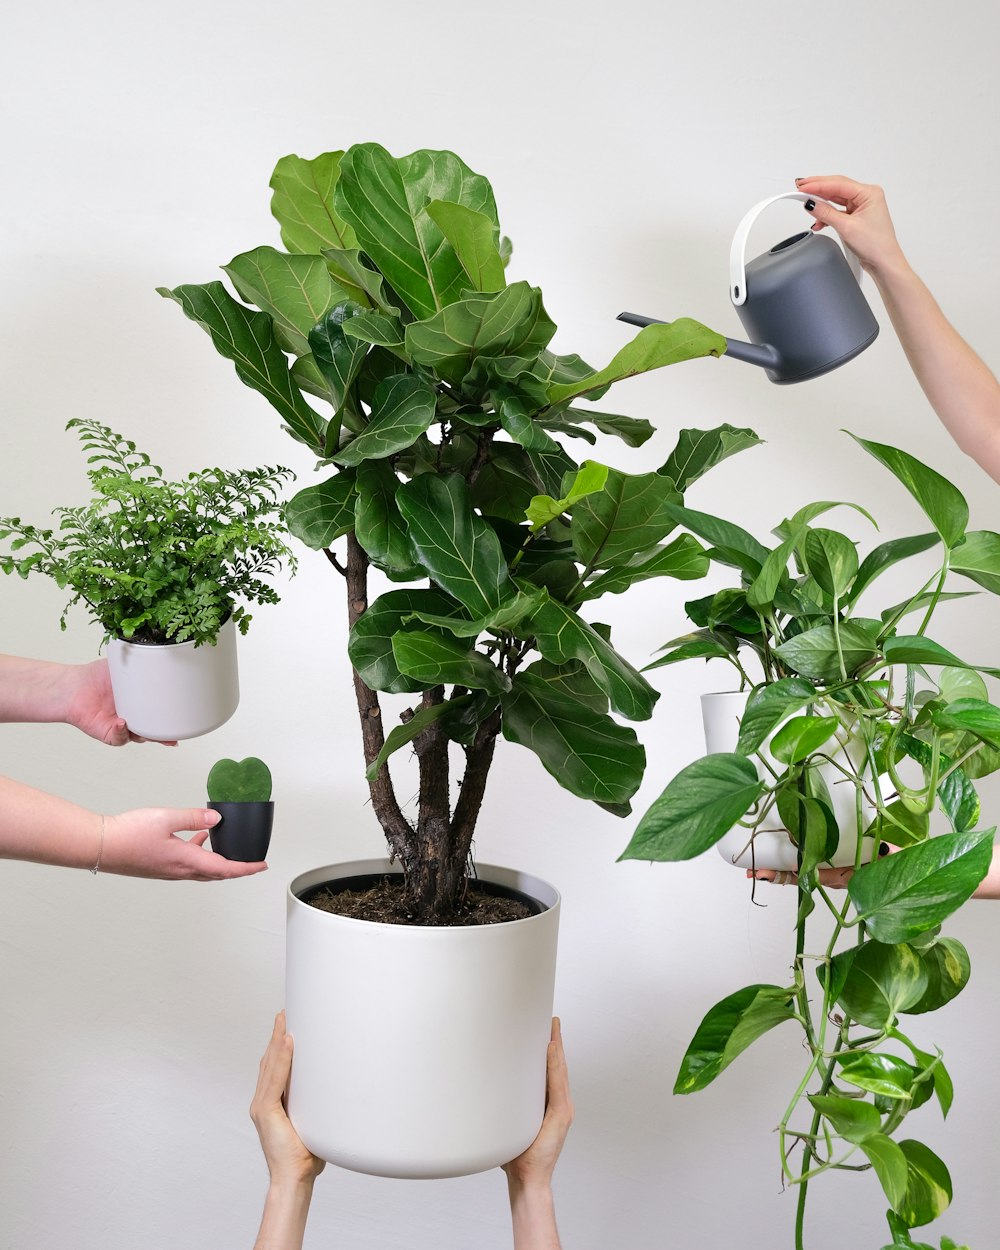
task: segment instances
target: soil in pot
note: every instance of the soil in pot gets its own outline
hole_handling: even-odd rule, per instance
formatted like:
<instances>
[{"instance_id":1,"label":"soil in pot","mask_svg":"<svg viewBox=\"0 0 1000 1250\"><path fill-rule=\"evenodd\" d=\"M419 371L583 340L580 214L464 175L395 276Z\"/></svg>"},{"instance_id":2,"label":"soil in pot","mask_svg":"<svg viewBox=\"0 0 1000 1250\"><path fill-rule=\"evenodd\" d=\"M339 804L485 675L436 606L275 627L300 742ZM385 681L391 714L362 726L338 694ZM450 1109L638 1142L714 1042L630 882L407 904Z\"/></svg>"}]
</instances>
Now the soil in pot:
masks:
<instances>
[{"instance_id":1,"label":"soil in pot","mask_svg":"<svg viewBox=\"0 0 1000 1250\"><path fill-rule=\"evenodd\" d=\"M299 896L302 901L318 909L352 918L381 923L404 925L427 924L451 927L495 924L519 920L539 914L545 909L534 898L510 888L485 881L469 881L463 907L456 915L441 921L417 921L405 907L402 875L377 873L345 878L313 887Z\"/></svg>"}]
</instances>

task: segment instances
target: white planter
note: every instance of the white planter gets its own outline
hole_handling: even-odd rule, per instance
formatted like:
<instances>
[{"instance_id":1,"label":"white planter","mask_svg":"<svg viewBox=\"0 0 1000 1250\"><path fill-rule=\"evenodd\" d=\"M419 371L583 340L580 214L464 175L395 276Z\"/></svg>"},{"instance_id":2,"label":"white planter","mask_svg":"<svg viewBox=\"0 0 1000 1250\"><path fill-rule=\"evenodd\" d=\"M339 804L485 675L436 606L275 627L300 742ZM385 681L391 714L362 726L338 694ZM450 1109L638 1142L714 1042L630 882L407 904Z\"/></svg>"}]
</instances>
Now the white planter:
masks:
<instances>
[{"instance_id":1,"label":"white planter","mask_svg":"<svg viewBox=\"0 0 1000 1250\"><path fill-rule=\"evenodd\" d=\"M398 1179L455 1177L492 1169L519 1155L533 1141L544 1115L547 1043L550 1035L560 898L549 884L513 870L479 865L479 878L526 893L547 908L541 914L509 923L464 927L426 927L372 923L324 912L300 901L299 894L325 882L357 875L396 871L385 858L321 867L292 880L288 894L286 1016L295 1047L287 1110L299 1136L313 1153L344 1168Z\"/></svg>"},{"instance_id":2,"label":"white planter","mask_svg":"<svg viewBox=\"0 0 1000 1250\"><path fill-rule=\"evenodd\" d=\"M130 643L119 639L109 641L107 655L116 710L125 719L130 731L144 738L166 741L194 738L216 729L230 718L238 707L239 695L235 627L231 618L221 628L215 645L206 643L197 647L191 642L158 645Z\"/></svg>"},{"instance_id":3,"label":"white planter","mask_svg":"<svg viewBox=\"0 0 1000 1250\"><path fill-rule=\"evenodd\" d=\"M740 826L733 827L717 844L719 852L727 862L744 869L750 868L794 871L797 867L797 850L781 822L776 809L772 809L756 832L751 846L749 842L750 831ZM735 751L739 733L739 725L748 697L748 692L708 693L702 696L702 710L707 750L711 753ZM839 845L829 865L835 867L846 867L855 864L857 842L856 787L831 765L821 765L820 771L829 791L841 834ZM866 863L874 856L873 840L868 838L861 860ZM831 756L844 755L844 749L831 741ZM874 814L866 803L863 810L869 814L865 822ZM763 778L767 775L757 762L758 773ZM776 762L775 767L780 771L785 766ZM769 737L764 744L765 752L770 742Z\"/></svg>"}]
</instances>

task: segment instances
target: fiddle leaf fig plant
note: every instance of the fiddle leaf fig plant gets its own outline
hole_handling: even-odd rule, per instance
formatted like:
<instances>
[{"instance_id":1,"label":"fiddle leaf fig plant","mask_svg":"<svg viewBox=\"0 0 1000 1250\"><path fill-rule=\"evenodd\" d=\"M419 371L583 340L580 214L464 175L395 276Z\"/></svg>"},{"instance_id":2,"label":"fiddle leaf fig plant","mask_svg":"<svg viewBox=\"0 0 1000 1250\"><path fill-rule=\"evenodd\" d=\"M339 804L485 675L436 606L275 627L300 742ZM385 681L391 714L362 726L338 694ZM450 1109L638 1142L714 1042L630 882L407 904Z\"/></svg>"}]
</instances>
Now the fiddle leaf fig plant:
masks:
<instances>
[{"instance_id":1,"label":"fiddle leaf fig plant","mask_svg":"<svg viewBox=\"0 0 1000 1250\"><path fill-rule=\"evenodd\" d=\"M643 774L645 755L634 731L616 718L641 722L651 715L658 692L615 647L592 602L650 578L699 578L708 570L709 557L695 536L675 533L685 487L718 461L759 441L750 430L682 431L677 448L659 471L631 474L592 459L577 462L566 443L594 444L599 433L638 447L653 433L649 422L592 407L616 383L638 373L725 351L725 339L690 319L643 329L600 369L552 347L555 328L536 286L506 276L511 247L502 234L491 184L451 152L422 150L398 159L373 142L309 159L285 156L274 170L272 207L286 251L263 245L224 266L235 294L219 281L160 290L207 332L242 382L265 397L291 434L313 453L325 474L289 501L285 514L290 532L326 557L345 578L350 628L349 647L373 808L405 875L408 914L422 920L454 914L461 905L473 836L498 736L523 746L569 791L624 816ZM389 770L393 754L411 745L421 774L414 817L403 812ZM407 697L400 724L386 731L381 713L383 695ZM396 585L369 600L371 568ZM456 794L450 778L452 748L465 756Z\"/></svg>"},{"instance_id":2,"label":"fiddle leaf fig plant","mask_svg":"<svg viewBox=\"0 0 1000 1250\"><path fill-rule=\"evenodd\" d=\"M947 1166L927 1145L900 1133L910 1114L931 1101L947 1117L954 1090L940 1050L912 1038L910 1020L943 1008L963 990L971 973L963 945L939 927L973 895L991 867L995 823L983 819L974 781L1000 768L1000 708L989 701L985 679L999 670L958 657L929 634L941 603L966 598L952 574L1000 594L1000 534L970 530L967 501L949 481L902 450L857 439L915 498L933 532L883 541L862 558L848 535L813 523L836 507L850 506L827 501L806 506L776 527L770 547L730 521L671 504L671 515L690 533L710 543L713 562L738 572L737 584L686 604L691 630L668 643L652 669L695 658L728 662L747 696L732 751L710 753L684 767L646 812L622 858L678 862L700 854L732 831L753 871L756 843L780 837L796 865L797 912L791 982L746 986L714 1005L699 1026L676 1075L675 1094L704 1089L763 1034L780 1025L800 1028L807 1061L777 1124L783 1180L798 1191L793 1245L805 1250L806 1195L815 1176L837 1169L870 1171L885 1193L893 1248L914 1246L909 1230L929 1224L947 1208L953 1192ZM896 564L933 551L905 597L880 605L873 594L875 580ZM857 848L844 870L830 866L840 845Z\"/></svg>"}]
</instances>

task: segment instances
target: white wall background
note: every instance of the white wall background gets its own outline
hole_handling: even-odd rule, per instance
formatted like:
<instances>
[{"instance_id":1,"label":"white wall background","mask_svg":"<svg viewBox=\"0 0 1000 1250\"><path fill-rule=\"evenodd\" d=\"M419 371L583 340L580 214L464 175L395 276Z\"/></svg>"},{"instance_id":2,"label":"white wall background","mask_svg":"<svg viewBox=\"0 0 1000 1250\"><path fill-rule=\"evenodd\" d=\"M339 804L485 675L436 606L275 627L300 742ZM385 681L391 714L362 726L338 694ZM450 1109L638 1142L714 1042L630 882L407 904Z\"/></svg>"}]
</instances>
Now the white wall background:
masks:
<instances>
[{"instance_id":1,"label":"white wall background","mask_svg":"<svg viewBox=\"0 0 1000 1250\"><path fill-rule=\"evenodd\" d=\"M275 160L378 139L399 155L418 147L451 147L493 180L517 275L542 285L560 347L603 364L627 337L613 317L621 308L698 317L732 335L739 329L726 295L728 241L744 208L807 173L841 171L888 186L901 240L960 328L994 365L1000 364L995 130L999 99L995 5L841 1L832 12L776 0L696 6L630 0L625 4L369 0L361 5L178 0L162 6L58 0L7 8L0 59L3 133L0 511L43 519L54 505L82 500L85 481L67 417L95 416L137 438L168 470L285 461L308 483L311 465L262 399L239 385L203 334L153 287L210 279L233 254L278 238L266 185ZM152 746L113 753L61 727L2 727L2 771L99 809L200 802L207 765L221 754L263 753L272 761L280 807L268 874L222 885L148 883L13 863L0 867L0 1243L6 1250L230 1248L251 1245L267 1178L246 1111L273 1012L281 1005L285 882L311 865L377 852L381 839L367 805L348 673L341 585L321 557L306 557L280 608L261 611L242 652L243 706L220 733L170 752ZM791 1246L794 1194L781 1192L773 1130L802 1059L792 1035L771 1034L703 1095L672 1098L673 1075L696 1023L713 1002L751 980L781 981L791 954L792 896L762 889L754 907L744 879L713 854L686 866L615 865L632 827L562 793L525 751L502 747L477 840L481 859L514 863L557 882L566 897L558 994L579 1115L556 1180L564 1244L577 1250ZM759 533L811 498L855 498L877 511L887 537L923 524L909 498L840 432L842 428L903 445L962 483L979 527L997 527L997 489L937 427L873 295L886 332L852 367L800 387L773 388L761 373L728 361L694 363L621 385L611 406L652 419L661 432L645 449L600 448L619 467L640 472L660 464L681 425L749 424L768 444L717 470L690 494L693 506L726 512ZM915 1035L945 1047L958 1094L947 1126L928 1105L913 1129L950 1161L958 1192L941 1230L980 1249L995 1243L993 1127L1000 1091L994 1052L1000 1018L999 905L974 904L949 927L969 945L975 974L963 998ZM318 1184L307 1246L497 1249L510 1244L501 1174L426 1184L382 1181L329 1169ZM60 592L37 582L0 584L0 650L80 662L93 656L99 638L81 616L59 633ZM720 675L690 666L656 675L664 694L654 722L641 728L651 761L638 813L699 749L698 698ZM884 1244L883 1202L873 1177L842 1174L815 1185L812 1248ZM614 607L619 645L640 662L678 630L688 586L651 582ZM997 606L946 607L941 637L962 653L996 662ZM760 233L762 247L802 226L801 208L787 206Z\"/></svg>"}]
</instances>

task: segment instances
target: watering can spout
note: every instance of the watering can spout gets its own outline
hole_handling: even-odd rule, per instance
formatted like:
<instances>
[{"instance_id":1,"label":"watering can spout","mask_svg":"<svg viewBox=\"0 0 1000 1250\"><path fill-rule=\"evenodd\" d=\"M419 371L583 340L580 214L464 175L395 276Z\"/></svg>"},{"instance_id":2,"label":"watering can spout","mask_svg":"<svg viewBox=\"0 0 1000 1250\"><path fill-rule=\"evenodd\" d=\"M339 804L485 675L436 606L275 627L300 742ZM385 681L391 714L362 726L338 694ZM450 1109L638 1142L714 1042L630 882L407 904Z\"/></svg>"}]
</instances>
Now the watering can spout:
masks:
<instances>
[{"instance_id":1,"label":"watering can spout","mask_svg":"<svg viewBox=\"0 0 1000 1250\"><path fill-rule=\"evenodd\" d=\"M780 357L776 348L768 344L754 344L726 337L726 350L724 354L732 358L767 369L774 370L780 365ZM670 324L662 320L630 312L621 312L616 319L629 324L644 327L656 324Z\"/></svg>"}]
</instances>

